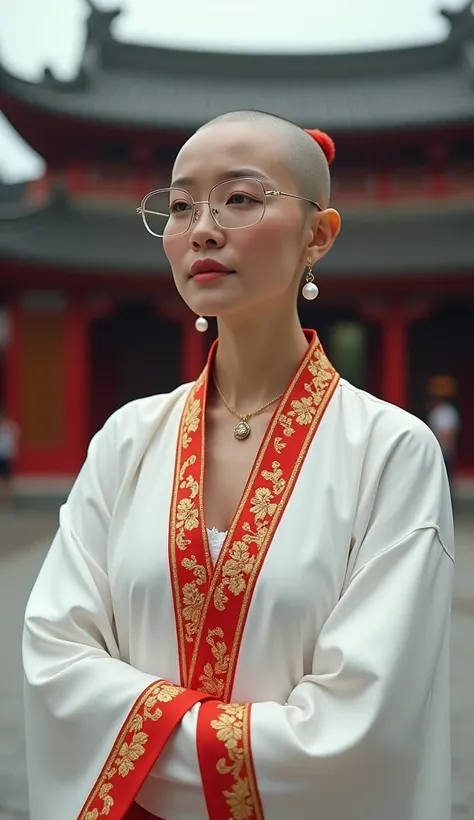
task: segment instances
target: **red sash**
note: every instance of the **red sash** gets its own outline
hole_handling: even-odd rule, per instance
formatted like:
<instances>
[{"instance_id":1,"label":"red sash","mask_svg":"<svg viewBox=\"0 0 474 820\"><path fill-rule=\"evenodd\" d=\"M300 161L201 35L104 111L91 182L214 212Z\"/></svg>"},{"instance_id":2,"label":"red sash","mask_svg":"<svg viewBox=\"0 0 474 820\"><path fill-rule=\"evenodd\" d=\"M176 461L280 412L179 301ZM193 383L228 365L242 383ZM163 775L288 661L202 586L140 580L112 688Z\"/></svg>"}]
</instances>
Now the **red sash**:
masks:
<instances>
[{"instance_id":1,"label":"red sash","mask_svg":"<svg viewBox=\"0 0 474 820\"><path fill-rule=\"evenodd\" d=\"M263 817L252 762L250 744L250 705L229 704L244 629L256 583L279 522L289 500L306 454L340 378L330 364L314 331L306 331L310 346L275 412L263 440L216 566L212 566L203 511L206 396L216 344L212 347L206 368L191 390L183 412L178 442L170 519L169 552L178 642L181 685L207 693L217 699L201 705L198 725L198 751L206 799L211 820L221 820L225 817L252 820Z\"/></svg>"}]
</instances>

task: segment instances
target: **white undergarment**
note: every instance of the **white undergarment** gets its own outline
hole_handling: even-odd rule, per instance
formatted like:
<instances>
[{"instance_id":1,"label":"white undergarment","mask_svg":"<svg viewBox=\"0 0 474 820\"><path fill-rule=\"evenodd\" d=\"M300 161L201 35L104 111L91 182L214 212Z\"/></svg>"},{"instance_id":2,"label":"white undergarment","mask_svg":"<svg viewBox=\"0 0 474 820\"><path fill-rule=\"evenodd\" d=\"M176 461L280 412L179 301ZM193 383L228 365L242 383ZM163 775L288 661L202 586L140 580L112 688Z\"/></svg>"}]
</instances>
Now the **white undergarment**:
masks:
<instances>
[{"instance_id":1,"label":"white undergarment","mask_svg":"<svg viewBox=\"0 0 474 820\"><path fill-rule=\"evenodd\" d=\"M210 551L213 563L214 565L217 561L226 537L228 532L220 532L215 528L207 529L208 538Z\"/></svg>"}]
</instances>

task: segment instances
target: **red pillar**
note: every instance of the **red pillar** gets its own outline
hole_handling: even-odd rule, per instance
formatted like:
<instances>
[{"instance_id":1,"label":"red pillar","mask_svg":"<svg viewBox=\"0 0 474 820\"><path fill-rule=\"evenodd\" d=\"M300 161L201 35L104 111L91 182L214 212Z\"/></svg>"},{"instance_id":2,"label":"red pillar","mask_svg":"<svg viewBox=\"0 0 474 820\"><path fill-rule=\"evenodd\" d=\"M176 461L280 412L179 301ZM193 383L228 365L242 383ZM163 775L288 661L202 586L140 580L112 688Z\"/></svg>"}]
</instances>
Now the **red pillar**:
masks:
<instances>
[{"instance_id":1,"label":"red pillar","mask_svg":"<svg viewBox=\"0 0 474 820\"><path fill-rule=\"evenodd\" d=\"M374 302L359 306L358 312L366 321L378 324L380 328L382 340L381 361L381 379L380 390L376 391L383 399L408 410L409 401L410 356L409 349L409 329L411 324L429 316L434 306L427 300L409 300L398 299L389 304L385 302Z\"/></svg>"},{"instance_id":2,"label":"red pillar","mask_svg":"<svg viewBox=\"0 0 474 820\"><path fill-rule=\"evenodd\" d=\"M202 371L206 363L208 351L208 346L206 334L198 332L195 327L195 316L187 312L180 317L182 332L181 355L181 379L182 383L187 383L196 380Z\"/></svg>"},{"instance_id":3,"label":"red pillar","mask_svg":"<svg viewBox=\"0 0 474 820\"><path fill-rule=\"evenodd\" d=\"M406 409L408 404L408 385L409 377L408 354L408 316L404 305L395 304L386 308L382 323L382 344L383 348L382 369L382 397L387 401Z\"/></svg>"},{"instance_id":4,"label":"red pillar","mask_svg":"<svg viewBox=\"0 0 474 820\"><path fill-rule=\"evenodd\" d=\"M6 318L7 326L6 331L4 358L4 401L6 413L9 417L17 422L21 426L21 345L20 322L20 310L19 305L16 301L11 303L10 307L6 311Z\"/></svg>"},{"instance_id":5,"label":"red pillar","mask_svg":"<svg viewBox=\"0 0 474 820\"><path fill-rule=\"evenodd\" d=\"M66 369L65 380L66 402L66 444L68 469L73 473L77 472L83 462L87 450L89 434L89 383L90 379L89 364L89 318L84 305L79 302L71 302L68 308L66 320Z\"/></svg>"}]
</instances>

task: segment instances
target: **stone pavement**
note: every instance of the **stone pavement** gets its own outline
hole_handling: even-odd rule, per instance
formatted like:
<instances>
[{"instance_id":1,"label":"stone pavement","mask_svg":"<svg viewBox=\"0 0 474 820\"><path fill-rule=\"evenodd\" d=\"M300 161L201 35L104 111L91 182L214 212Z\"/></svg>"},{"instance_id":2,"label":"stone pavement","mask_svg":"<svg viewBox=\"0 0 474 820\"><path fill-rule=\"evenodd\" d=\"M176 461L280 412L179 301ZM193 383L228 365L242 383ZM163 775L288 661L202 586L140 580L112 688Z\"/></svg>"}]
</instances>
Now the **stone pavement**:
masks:
<instances>
[{"instance_id":1,"label":"stone pavement","mask_svg":"<svg viewBox=\"0 0 474 820\"><path fill-rule=\"evenodd\" d=\"M27 808L26 779L23 734L21 640L23 614L27 598L45 554L51 535L56 525L57 513L39 512L32 515L25 512L13 514L0 512L0 649L1 653L0 696L0 820L27 820Z\"/></svg>"},{"instance_id":2,"label":"stone pavement","mask_svg":"<svg viewBox=\"0 0 474 820\"><path fill-rule=\"evenodd\" d=\"M463 517L456 523L456 566L453 611L451 648L452 663L451 692L453 791L453 809L452 820L474 820L474 688L473 684L474 672L474 516Z\"/></svg>"},{"instance_id":3,"label":"stone pavement","mask_svg":"<svg viewBox=\"0 0 474 820\"><path fill-rule=\"evenodd\" d=\"M1 653L0 696L0 820L27 820L27 806L23 732L20 647L23 613L27 597L46 552L57 518L57 513L45 511L30 512L24 511L11 514L0 513L0 645ZM456 520L457 564L453 613L452 644L452 694L453 820L474 820L474 688L472 684L474 674L474 515L463 515Z\"/></svg>"}]
</instances>

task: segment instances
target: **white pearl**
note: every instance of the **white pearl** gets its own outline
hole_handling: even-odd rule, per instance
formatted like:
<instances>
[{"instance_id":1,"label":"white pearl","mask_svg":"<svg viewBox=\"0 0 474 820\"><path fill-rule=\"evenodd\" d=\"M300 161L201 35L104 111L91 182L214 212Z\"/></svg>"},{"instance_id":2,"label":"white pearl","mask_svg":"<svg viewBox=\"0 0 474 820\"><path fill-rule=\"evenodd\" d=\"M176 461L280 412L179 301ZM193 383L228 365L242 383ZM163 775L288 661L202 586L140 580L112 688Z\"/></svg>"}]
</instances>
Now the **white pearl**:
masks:
<instances>
[{"instance_id":1,"label":"white pearl","mask_svg":"<svg viewBox=\"0 0 474 820\"><path fill-rule=\"evenodd\" d=\"M302 289L303 297L308 300L313 300L317 298L319 291L318 286L312 282L307 282Z\"/></svg>"},{"instance_id":2,"label":"white pearl","mask_svg":"<svg viewBox=\"0 0 474 820\"><path fill-rule=\"evenodd\" d=\"M208 323L207 319L201 316L196 319L195 323L195 327L198 332L202 332L203 333L207 331L208 329Z\"/></svg>"}]
</instances>

